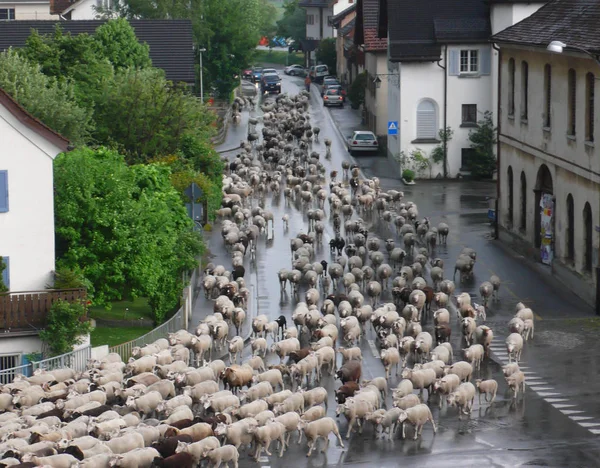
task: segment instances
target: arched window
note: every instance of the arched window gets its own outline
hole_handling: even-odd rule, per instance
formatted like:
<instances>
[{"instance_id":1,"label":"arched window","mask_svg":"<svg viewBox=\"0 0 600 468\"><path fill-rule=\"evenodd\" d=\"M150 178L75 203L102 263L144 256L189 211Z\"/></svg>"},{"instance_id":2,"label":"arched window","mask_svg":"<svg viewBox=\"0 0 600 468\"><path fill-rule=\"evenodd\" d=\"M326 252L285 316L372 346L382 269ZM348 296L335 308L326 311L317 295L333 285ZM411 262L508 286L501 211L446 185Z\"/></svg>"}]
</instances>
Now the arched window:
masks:
<instances>
[{"instance_id":1,"label":"arched window","mask_svg":"<svg viewBox=\"0 0 600 468\"><path fill-rule=\"evenodd\" d=\"M572 263L573 263L574 259L575 244L574 235L574 203L573 196L569 194L566 201L567 222L566 239L566 259Z\"/></svg>"},{"instance_id":2,"label":"arched window","mask_svg":"<svg viewBox=\"0 0 600 468\"><path fill-rule=\"evenodd\" d=\"M526 176L523 170L520 177L520 188L521 206L520 221L519 225L520 229L523 233L526 233L527 206L527 185Z\"/></svg>"},{"instance_id":3,"label":"arched window","mask_svg":"<svg viewBox=\"0 0 600 468\"><path fill-rule=\"evenodd\" d=\"M417 139L436 139L438 130L437 119L437 109L434 101L427 99L420 102L417 109Z\"/></svg>"},{"instance_id":4,"label":"arched window","mask_svg":"<svg viewBox=\"0 0 600 468\"><path fill-rule=\"evenodd\" d=\"M507 170L507 175L508 197L508 206L507 219L508 223L507 224L509 228L512 228L513 223L514 201L513 178L513 171L510 165Z\"/></svg>"},{"instance_id":5,"label":"arched window","mask_svg":"<svg viewBox=\"0 0 600 468\"><path fill-rule=\"evenodd\" d=\"M583 212L584 230L584 258L583 269L588 272L591 272L592 268L592 251L593 227L592 211L589 202L586 202Z\"/></svg>"},{"instance_id":6,"label":"arched window","mask_svg":"<svg viewBox=\"0 0 600 468\"><path fill-rule=\"evenodd\" d=\"M514 58L510 58L508 65L508 86L509 90L508 95L508 116L514 116L515 104L515 62Z\"/></svg>"},{"instance_id":7,"label":"arched window","mask_svg":"<svg viewBox=\"0 0 600 468\"><path fill-rule=\"evenodd\" d=\"M552 75L551 65L546 63L544 70L544 127L549 128L551 127L551 121L552 85L551 79Z\"/></svg>"},{"instance_id":8,"label":"arched window","mask_svg":"<svg viewBox=\"0 0 600 468\"><path fill-rule=\"evenodd\" d=\"M522 60L521 65L521 120L526 121L528 120L528 80L528 63Z\"/></svg>"}]
</instances>

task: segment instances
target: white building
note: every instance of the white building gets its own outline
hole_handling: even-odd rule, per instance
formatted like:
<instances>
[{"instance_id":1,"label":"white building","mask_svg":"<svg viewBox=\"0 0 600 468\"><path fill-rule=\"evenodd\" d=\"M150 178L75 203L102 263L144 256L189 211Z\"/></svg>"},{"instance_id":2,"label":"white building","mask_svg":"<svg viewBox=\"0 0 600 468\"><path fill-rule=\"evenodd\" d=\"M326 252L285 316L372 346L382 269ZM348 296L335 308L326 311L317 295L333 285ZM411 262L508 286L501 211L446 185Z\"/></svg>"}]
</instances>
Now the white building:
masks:
<instances>
[{"instance_id":1,"label":"white building","mask_svg":"<svg viewBox=\"0 0 600 468\"><path fill-rule=\"evenodd\" d=\"M494 62L497 58L492 49L489 39L495 28L505 27L511 21L518 19L539 7L542 3L532 4L524 8L518 0L497 0L491 3L485 0L463 0L459 1L437 0L416 8L409 2L387 2L387 16L380 15L379 37L387 31L389 43L387 79L381 76L382 82L388 81L388 121L398 122L398 135L388 136L388 155L397 158L401 155L419 152L431 162L430 170L423 171L418 177L453 177L469 173L470 159L474 157L469 140L469 133L474 130L486 111L495 111L495 80L493 76ZM447 162L434 163L430 155L439 145ZM453 134L445 150L439 131L449 127Z\"/></svg>"},{"instance_id":2,"label":"white building","mask_svg":"<svg viewBox=\"0 0 600 468\"><path fill-rule=\"evenodd\" d=\"M58 16L50 12L50 0L0 0L0 21L9 20L39 20L58 19Z\"/></svg>"},{"instance_id":3,"label":"white building","mask_svg":"<svg viewBox=\"0 0 600 468\"><path fill-rule=\"evenodd\" d=\"M57 154L67 150L68 141L31 116L10 97L0 89L0 133L2 137L0 149L0 255L8 260L8 267L5 273L5 279L11 291L24 291L43 290L46 284L50 283L55 259L53 185L53 161Z\"/></svg>"},{"instance_id":4,"label":"white building","mask_svg":"<svg viewBox=\"0 0 600 468\"><path fill-rule=\"evenodd\" d=\"M600 18L600 3L577 0L555 0L523 21L495 35L492 39L500 46L499 155L499 219L501 237L537 260L551 265L552 272L586 301L600 308L600 300L598 296L600 236L600 119L596 109L600 104L597 79L600 75L600 38L597 33L597 25ZM550 52L546 48L551 41L561 41L566 45L561 53ZM589 50L589 56L579 50Z\"/></svg>"},{"instance_id":5,"label":"white building","mask_svg":"<svg viewBox=\"0 0 600 468\"><path fill-rule=\"evenodd\" d=\"M316 50L321 39L332 38L336 37L336 32L334 28L331 24L331 20L334 14L333 9L334 0L300 0L298 6L306 10L306 40L302 42L302 46L305 53L308 66L316 64Z\"/></svg>"},{"instance_id":6,"label":"white building","mask_svg":"<svg viewBox=\"0 0 600 468\"><path fill-rule=\"evenodd\" d=\"M387 38L378 38L378 29L379 0L358 0L356 26L354 41L356 45L360 45L364 56L364 67L367 74L367 88L365 94L364 115L367 128L380 137L387 137L388 97L388 81L386 77L388 73L387 58Z\"/></svg>"}]
</instances>

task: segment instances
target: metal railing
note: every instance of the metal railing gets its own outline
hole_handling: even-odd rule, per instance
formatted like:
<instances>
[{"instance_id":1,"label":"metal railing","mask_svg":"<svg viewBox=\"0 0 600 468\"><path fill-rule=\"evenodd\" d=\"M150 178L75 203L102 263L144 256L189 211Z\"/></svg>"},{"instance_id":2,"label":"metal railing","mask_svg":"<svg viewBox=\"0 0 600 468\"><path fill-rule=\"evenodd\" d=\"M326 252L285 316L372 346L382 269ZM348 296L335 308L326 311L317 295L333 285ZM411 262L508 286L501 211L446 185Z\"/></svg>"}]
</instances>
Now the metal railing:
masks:
<instances>
[{"instance_id":1,"label":"metal railing","mask_svg":"<svg viewBox=\"0 0 600 468\"><path fill-rule=\"evenodd\" d=\"M91 355L91 345L87 345L81 349L39 361L33 361L23 365L7 369L0 370L0 384L4 384L11 383L16 375L22 375L29 377L38 369L42 369L50 371L59 368L70 368L80 372L85 370Z\"/></svg>"},{"instance_id":2,"label":"metal railing","mask_svg":"<svg viewBox=\"0 0 600 468\"><path fill-rule=\"evenodd\" d=\"M51 370L61 368L70 368L76 371L80 372L85 370L89 360L91 357L91 352L92 346L88 345L81 349L39 361L31 361L32 372L34 372L38 369L43 369L51 371Z\"/></svg>"},{"instance_id":3,"label":"metal railing","mask_svg":"<svg viewBox=\"0 0 600 468\"><path fill-rule=\"evenodd\" d=\"M13 382L14 377L21 374L27 376L31 376L32 372L31 367L31 363L7 369L0 370L0 384L4 385Z\"/></svg>"},{"instance_id":4,"label":"metal railing","mask_svg":"<svg viewBox=\"0 0 600 468\"><path fill-rule=\"evenodd\" d=\"M131 341L110 347L108 351L119 354L125 363L131 356L131 352L134 347L143 346L150 344L161 338L167 337L169 333L173 333L185 327L185 303L179 309L171 318L159 326L142 336ZM195 268L192 273L189 285L191 289L191 306L193 309L193 304L200 288L199 275L199 269Z\"/></svg>"}]
</instances>

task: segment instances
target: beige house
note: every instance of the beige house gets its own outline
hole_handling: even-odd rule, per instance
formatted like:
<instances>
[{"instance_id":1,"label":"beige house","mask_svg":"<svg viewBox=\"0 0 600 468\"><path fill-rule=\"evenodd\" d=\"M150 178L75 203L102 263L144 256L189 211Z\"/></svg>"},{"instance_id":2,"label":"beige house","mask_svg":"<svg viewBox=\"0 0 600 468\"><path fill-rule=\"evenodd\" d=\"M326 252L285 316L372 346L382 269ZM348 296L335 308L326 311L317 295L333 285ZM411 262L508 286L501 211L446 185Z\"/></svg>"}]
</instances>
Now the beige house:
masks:
<instances>
[{"instance_id":1,"label":"beige house","mask_svg":"<svg viewBox=\"0 0 600 468\"><path fill-rule=\"evenodd\" d=\"M500 86L498 134L499 184L499 214L500 236L551 267L553 273L585 300L600 309L598 276L600 269L600 130L598 80L600 76L600 37L597 33L597 25L600 20L600 4L575 0L557 0L548 4L521 22L495 35L492 39L500 48L499 80ZM587 9L580 8L583 2Z\"/></svg>"},{"instance_id":2,"label":"beige house","mask_svg":"<svg viewBox=\"0 0 600 468\"><path fill-rule=\"evenodd\" d=\"M331 18L331 24L337 30L336 43L336 75L341 82L346 84L351 83L356 74L356 57L353 39L355 27L356 8L356 4L352 4L347 8Z\"/></svg>"},{"instance_id":3,"label":"beige house","mask_svg":"<svg viewBox=\"0 0 600 468\"><path fill-rule=\"evenodd\" d=\"M13 20L44 20L59 19L58 15L50 12L50 0L0 0L0 21Z\"/></svg>"}]
</instances>

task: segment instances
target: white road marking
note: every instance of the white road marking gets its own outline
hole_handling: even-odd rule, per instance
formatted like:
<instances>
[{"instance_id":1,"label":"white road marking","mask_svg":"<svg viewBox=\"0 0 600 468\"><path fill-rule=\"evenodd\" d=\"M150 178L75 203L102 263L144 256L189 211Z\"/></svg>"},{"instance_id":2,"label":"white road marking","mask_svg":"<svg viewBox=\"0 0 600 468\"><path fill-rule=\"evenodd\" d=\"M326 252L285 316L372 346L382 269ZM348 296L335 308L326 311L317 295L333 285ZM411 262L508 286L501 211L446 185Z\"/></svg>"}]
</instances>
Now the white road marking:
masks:
<instances>
[{"instance_id":1,"label":"white road marking","mask_svg":"<svg viewBox=\"0 0 600 468\"><path fill-rule=\"evenodd\" d=\"M574 407L578 406L574 404L554 404L551 406L553 406L558 409L565 408Z\"/></svg>"},{"instance_id":2,"label":"white road marking","mask_svg":"<svg viewBox=\"0 0 600 468\"><path fill-rule=\"evenodd\" d=\"M554 396L559 396L562 394L555 392L538 392L539 395L543 397Z\"/></svg>"},{"instance_id":3,"label":"white road marking","mask_svg":"<svg viewBox=\"0 0 600 468\"><path fill-rule=\"evenodd\" d=\"M267 463L269 460L269 458L265 456L262 456L257 460L261 463ZM269 467L264 467L267 468L271 468Z\"/></svg>"},{"instance_id":4,"label":"white road marking","mask_svg":"<svg viewBox=\"0 0 600 468\"><path fill-rule=\"evenodd\" d=\"M558 403L568 401L568 399L560 398L545 398L545 402L546 401L550 403Z\"/></svg>"},{"instance_id":5,"label":"white road marking","mask_svg":"<svg viewBox=\"0 0 600 468\"><path fill-rule=\"evenodd\" d=\"M526 375L526 380L537 380L541 379L541 377L532 375L527 375L527 373L523 373Z\"/></svg>"},{"instance_id":6,"label":"white road marking","mask_svg":"<svg viewBox=\"0 0 600 468\"><path fill-rule=\"evenodd\" d=\"M534 385L533 385L528 386L533 390L537 392L542 392L550 390L554 390L553 388L549 387L543 387L535 386L536 384Z\"/></svg>"},{"instance_id":7,"label":"white road marking","mask_svg":"<svg viewBox=\"0 0 600 468\"><path fill-rule=\"evenodd\" d=\"M373 340L368 340L368 344L374 357L378 359L380 359L380 355Z\"/></svg>"},{"instance_id":8,"label":"white road marking","mask_svg":"<svg viewBox=\"0 0 600 468\"><path fill-rule=\"evenodd\" d=\"M533 381L535 382L527 383L526 381L526 385L530 387L537 386L541 386L548 385L548 382L540 381Z\"/></svg>"},{"instance_id":9,"label":"white road marking","mask_svg":"<svg viewBox=\"0 0 600 468\"><path fill-rule=\"evenodd\" d=\"M569 418L575 421L580 421L585 420L594 419L593 417L589 416L569 416Z\"/></svg>"},{"instance_id":10,"label":"white road marking","mask_svg":"<svg viewBox=\"0 0 600 468\"><path fill-rule=\"evenodd\" d=\"M589 431L596 435L600 434L600 429L589 429Z\"/></svg>"},{"instance_id":11,"label":"white road marking","mask_svg":"<svg viewBox=\"0 0 600 468\"><path fill-rule=\"evenodd\" d=\"M490 443L485 441L478 437L475 437L475 441L478 443L494 448L496 446Z\"/></svg>"},{"instance_id":12,"label":"white road marking","mask_svg":"<svg viewBox=\"0 0 600 468\"><path fill-rule=\"evenodd\" d=\"M579 422L577 423L583 427L587 427L586 428L590 427L599 426L600 424L600 422Z\"/></svg>"},{"instance_id":13,"label":"white road marking","mask_svg":"<svg viewBox=\"0 0 600 468\"><path fill-rule=\"evenodd\" d=\"M564 414L566 415L570 415L579 413L583 413L585 411L581 410L566 410L561 409L560 411Z\"/></svg>"}]
</instances>

